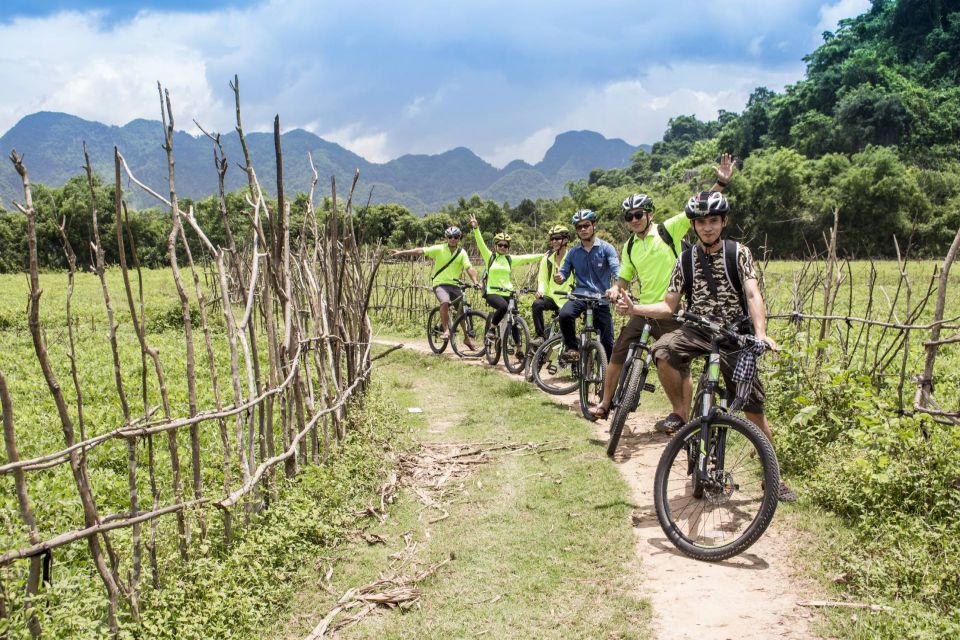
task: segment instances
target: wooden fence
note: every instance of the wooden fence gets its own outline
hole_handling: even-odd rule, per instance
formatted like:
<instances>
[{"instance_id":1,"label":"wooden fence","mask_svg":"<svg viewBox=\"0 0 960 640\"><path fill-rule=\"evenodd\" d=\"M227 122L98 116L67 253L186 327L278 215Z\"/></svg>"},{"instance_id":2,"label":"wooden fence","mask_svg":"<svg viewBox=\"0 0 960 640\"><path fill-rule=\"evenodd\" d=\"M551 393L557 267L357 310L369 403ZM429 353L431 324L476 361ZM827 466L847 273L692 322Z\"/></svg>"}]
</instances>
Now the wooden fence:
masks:
<instances>
[{"instance_id":1,"label":"wooden fence","mask_svg":"<svg viewBox=\"0 0 960 640\"><path fill-rule=\"evenodd\" d=\"M0 551L0 568L26 561L26 598L21 598L31 635L41 636L40 617L35 614L55 551L82 540L106 591L108 625L113 636L119 632L118 614L122 606L135 620L145 565L154 588L161 588L163 567L158 561L157 546L163 543L159 520L170 515L176 522L175 544L181 564L190 562L215 522L225 545L230 545L238 505L244 518L267 507L281 477L294 477L302 466L325 461L345 433L348 407L362 400L371 369L371 327L367 313L372 282L378 267L377 256L362 256L352 229L352 196L342 206L332 183L333 209L321 225L312 206L317 177L315 170L306 217L297 242L291 242L289 204L284 197L278 119L275 123L278 203L270 210L249 157L241 124L239 90L235 80L237 128L243 147L248 186L245 212L253 231L243 251L231 231L222 179L228 167L218 135L210 136L220 183L219 206L228 246L213 246L190 209L180 209L175 186L173 142L174 124L170 96L159 87L168 169L168 197L143 184L129 169L120 151L115 149L116 229L124 291L111 291L107 282L89 159L86 164L91 197L92 243L108 332L103 347L112 353L115 392L124 422L97 435L87 435L81 379L70 306L77 261L60 220L61 238L70 268L65 310L70 380L60 380L47 349L46 327L41 324L35 209L27 167L16 150L10 157L23 182L23 202L17 205L27 218L29 257L29 330L47 390L56 405L64 446L31 459L20 459L17 434L32 425L17 423L17 409L2 371L0 377L6 462L0 466L0 475L13 475L25 545ZM168 256L182 317L189 411L176 416L170 396L169 369L147 333L142 273L126 216L121 180L122 173L170 209ZM30 487L32 474L68 465L82 514L70 514L69 500L61 509L83 526L44 536L49 527L38 519ZM87 460L117 440L122 442L130 498L121 513L103 513ZM139 349L140 389L126 384L114 297L127 307ZM212 280L207 288L187 242L187 227L202 241ZM215 474L201 464L203 444L219 449L222 457ZM214 341L226 334L230 370L217 369ZM199 406L198 379L213 387L213 406ZM141 496L143 447L150 495ZM179 432L188 434L188 451L181 451ZM161 456L155 438L166 440L166 456ZM0 616L9 614L6 598L0 598ZM149 386L160 403L150 406ZM123 529L122 544L112 533Z\"/></svg>"}]
</instances>

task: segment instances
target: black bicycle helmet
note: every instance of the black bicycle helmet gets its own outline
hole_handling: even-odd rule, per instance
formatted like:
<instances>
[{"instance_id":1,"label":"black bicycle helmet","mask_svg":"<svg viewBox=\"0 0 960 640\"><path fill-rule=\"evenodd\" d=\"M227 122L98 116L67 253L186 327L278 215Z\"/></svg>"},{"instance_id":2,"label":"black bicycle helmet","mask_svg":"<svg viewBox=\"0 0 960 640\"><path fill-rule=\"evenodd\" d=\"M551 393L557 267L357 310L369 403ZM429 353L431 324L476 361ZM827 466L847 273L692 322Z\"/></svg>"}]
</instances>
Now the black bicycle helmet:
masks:
<instances>
[{"instance_id":1,"label":"black bicycle helmet","mask_svg":"<svg viewBox=\"0 0 960 640\"><path fill-rule=\"evenodd\" d=\"M711 191L703 191L698 194L690 198L685 208L685 214L689 219L704 218L713 215L717 215L726 216L729 212L729 204L725 197L719 192Z\"/></svg>"}]
</instances>

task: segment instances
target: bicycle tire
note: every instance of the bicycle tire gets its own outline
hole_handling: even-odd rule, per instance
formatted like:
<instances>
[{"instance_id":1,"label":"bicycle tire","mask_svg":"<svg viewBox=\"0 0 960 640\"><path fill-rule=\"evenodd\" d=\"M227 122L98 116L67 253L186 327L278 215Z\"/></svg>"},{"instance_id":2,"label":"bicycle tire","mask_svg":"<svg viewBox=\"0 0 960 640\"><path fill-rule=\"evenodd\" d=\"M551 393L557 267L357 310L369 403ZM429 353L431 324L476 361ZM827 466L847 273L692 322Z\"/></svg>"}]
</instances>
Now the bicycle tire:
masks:
<instances>
[{"instance_id":1,"label":"bicycle tire","mask_svg":"<svg viewBox=\"0 0 960 640\"><path fill-rule=\"evenodd\" d=\"M478 358L484 356L484 342L480 334L487 321L487 314L476 311L469 311L457 318L451 330L450 344L453 350L459 357L470 359ZM465 338L469 338L475 344L472 349L466 344Z\"/></svg>"},{"instance_id":2,"label":"bicycle tire","mask_svg":"<svg viewBox=\"0 0 960 640\"><path fill-rule=\"evenodd\" d=\"M428 316L426 327L428 345L433 353L440 354L444 352L450 340L442 338L443 328L440 319L440 307L438 306L433 308Z\"/></svg>"},{"instance_id":3,"label":"bicycle tire","mask_svg":"<svg viewBox=\"0 0 960 640\"><path fill-rule=\"evenodd\" d=\"M590 404L598 404L602 400L604 379L607 366L607 358L605 350L599 340L594 339L589 342L585 348L586 353L581 353L581 374L579 384L581 414L588 420L595 422L596 418L590 410Z\"/></svg>"},{"instance_id":4,"label":"bicycle tire","mask_svg":"<svg viewBox=\"0 0 960 640\"><path fill-rule=\"evenodd\" d=\"M701 499L694 496L688 457L692 439L698 444L702 418L697 419L682 427L666 446L657 467L654 486L654 501L658 520L664 533L681 552L695 559L706 561L720 561L742 553L762 535L773 518L778 503L779 469L775 453L770 442L755 425L737 416L721 414L712 419L711 427L726 432L726 446L722 453L725 463L722 470L715 469L717 455L711 455L707 471L723 481L704 488ZM724 520L725 509L730 518ZM717 539L724 536L720 544Z\"/></svg>"},{"instance_id":5,"label":"bicycle tire","mask_svg":"<svg viewBox=\"0 0 960 640\"><path fill-rule=\"evenodd\" d=\"M527 352L530 340L528 326L521 316L508 321L505 334L501 340L503 346L502 353L504 366L510 373L517 374L523 373L529 356ZM519 336L519 342L514 335L514 330ZM520 354L518 359L516 354Z\"/></svg>"},{"instance_id":6,"label":"bicycle tire","mask_svg":"<svg viewBox=\"0 0 960 640\"><path fill-rule=\"evenodd\" d=\"M494 366L500 361L502 337L500 334L500 326L491 324L492 314L488 314L484 328L483 338L484 350L484 355L487 361L492 366ZM492 339L488 337L492 333L496 334L496 338Z\"/></svg>"},{"instance_id":7,"label":"bicycle tire","mask_svg":"<svg viewBox=\"0 0 960 640\"><path fill-rule=\"evenodd\" d=\"M638 405L641 391L645 383L648 371L644 371L644 365L635 358L630 364L630 368L625 379L625 388L620 402L616 407L611 418L610 432L607 447L607 456L614 457L627 418L631 412L635 410Z\"/></svg>"},{"instance_id":8,"label":"bicycle tire","mask_svg":"<svg viewBox=\"0 0 960 640\"><path fill-rule=\"evenodd\" d=\"M542 390L552 395L566 395L577 389L579 381L574 368L575 363L563 363L559 361L559 356L565 350L562 335L556 335L543 343L534 354L531 365L533 381Z\"/></svg>"}]
</instances>

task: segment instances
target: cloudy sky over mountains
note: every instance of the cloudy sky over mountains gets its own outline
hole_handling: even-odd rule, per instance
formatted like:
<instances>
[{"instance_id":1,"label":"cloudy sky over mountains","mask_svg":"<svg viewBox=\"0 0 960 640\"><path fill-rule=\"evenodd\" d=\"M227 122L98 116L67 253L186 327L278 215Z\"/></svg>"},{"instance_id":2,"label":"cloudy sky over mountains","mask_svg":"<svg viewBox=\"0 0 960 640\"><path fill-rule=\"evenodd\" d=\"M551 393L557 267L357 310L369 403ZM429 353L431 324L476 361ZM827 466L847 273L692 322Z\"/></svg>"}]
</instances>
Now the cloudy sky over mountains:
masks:
<instances>
[{"instance_id":1,"label":"cloudy sky over mountains","mask_svg":"<svg viewBox=\"0 0 960 640\"><path fill-rule=\"evenodd\" d=\"M497 166L516 158L537 162L559 132L586 128L636 144L658 141L669 117L684 113L715 119L718 108L740 112L753 88L761 84L777 90L803 77L803 57L820 43L822 32L870 8L869 0L740 0L736 2L605 0L589 2L475 0L467 4L435 0L384 2L320 3L308 0L159 0L132 3L119 0L6 0L0 22L0 76L8 90L0 107L0 133L24 116L40 110L61 111L115 125L137 118L159 119L157 79L171 90L177 127L192 131L194 118L206 128L229 131L234 121L229 79L239 73L246 129L267 130L278 112L284 129L302 127L378 163L406 153L435 153L464 145Z\"/></svg>"}]
</instances>

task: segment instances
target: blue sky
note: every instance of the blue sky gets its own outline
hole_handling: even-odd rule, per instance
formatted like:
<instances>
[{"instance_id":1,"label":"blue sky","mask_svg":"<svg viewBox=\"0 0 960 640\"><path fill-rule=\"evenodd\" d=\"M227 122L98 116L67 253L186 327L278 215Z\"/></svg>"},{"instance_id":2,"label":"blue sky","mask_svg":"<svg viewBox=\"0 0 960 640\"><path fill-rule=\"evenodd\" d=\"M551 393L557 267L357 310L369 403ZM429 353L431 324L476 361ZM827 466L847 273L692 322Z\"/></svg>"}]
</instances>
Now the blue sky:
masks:
<instances>
[{"instance_id":1,"label":"blue sky","mask_svg":"<svg viewBox=\"0 0 960 640\"><path fill-rule=\"evenodd\" d=\"M715 118L718 109L740 111L752 89L761 84L777 90L803 77L802 57L820 44L822 32L869 8L869 0L741 0L737 2L596 0L592 2L477 0L467 3L420 0L389 2L318 3L310 0L170 0L132 3L115 0L5 0L0 25L0 75L9 91L0 105L0 132L24 116L39 110L62 111L111 124L123 124L135 118L159 119L156 80L170 88L178 127L192 130L192 119L218 131L232 128L232 95L227 84L236 72L240 77L246 129L267 130L278 112L284 129L303 127L377 162L408 153L435 153L465 145L498 167L515 158L538 162L557 134L570 129L590 129L637 144L659 140L669 116L692 113L701 118Z\"/></svg>"}]
</instances>

